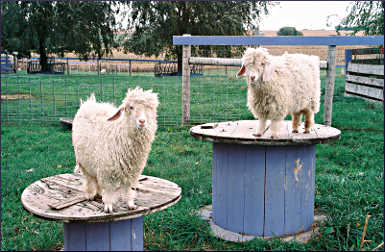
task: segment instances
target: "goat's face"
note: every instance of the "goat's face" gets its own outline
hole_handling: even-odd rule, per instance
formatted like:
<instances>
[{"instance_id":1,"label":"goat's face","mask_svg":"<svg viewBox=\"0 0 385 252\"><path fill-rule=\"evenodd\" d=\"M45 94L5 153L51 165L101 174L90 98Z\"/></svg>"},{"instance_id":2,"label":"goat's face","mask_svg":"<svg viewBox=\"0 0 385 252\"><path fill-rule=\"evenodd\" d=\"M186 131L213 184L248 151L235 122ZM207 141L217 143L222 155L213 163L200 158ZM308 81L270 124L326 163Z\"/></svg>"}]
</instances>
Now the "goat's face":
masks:
<instances>
[{"instance_id":1,"label":"goat's face","mask_svg":"<svg viewBox=\"0 0 385 252\"><path fill-rule=\"evenodd\" d=\"M126 120L130 128L135 128L141 130L148 128L150 123L154 123L150 120L156 120L156 106L155 108L145 103L137 102L128 103L123 105L119 107L116 113L107 120L112 121L122 117Z\"/></svg>"},{"instance_id":2,"label":"goat's face","mask_svg":"<svg viewBox=\"0 0 385 252\"><path fill-rule=\"evenodd\" d=\"M258 78L259 79L263 72L263 65L261 64L256 63L254 64L250 64L247 66L246 67L245 73L247 80L248 83L252 83L257 82Z\"/></svg>"},{"instance_id":3,"label":"goat's face","mask_svg":"<svg viewBox=\"0 0 385 252\"><path fill-rule=\"evenodd\" d=\"M257 62L255 63L243 64L238 74L237 73L237 77L245 76L247 81L247 83L256 83L258 79L262 76L264 68L264 63L262 62Z\"/></svg>"},{"instance_id":4,"label":"goat's face","mask_svg":"<svg viewBox=\"0 0 385 252\"><path fill-rule=\"evenodd\" d=\"M247 82L251 84L257 82L262 76L262 80L265 81L270 77L272 69L271 65L267 63L268 52L265 48L261 48L253 49L255 48L250 48L246 50L245 54L242 59L242 66L240 70L237 74L238 78L244 75L246 76Z\"/></svg>"},{"instance_id":5,"label":"goat's face","mask_svg":"<svg viewBox=\"0 0 385 252\"><path fill-rule=\"evenodd\" d=\"M128 120L128 122L132 128L135 128L141 130L147 128L150 122L154 118L156 118L156 110L149 106L141 103L132 103L125 107L124 111Z\"/></svg>"},{"instance_id":6,"label":"goat's face","mask_svg":"<svg viewBox=\"0 0 385 252\"><path fill-rule=\"evenodd\" d=\"M117 110L114 114L107 119L109 121L114 121L122 116L127 123L130 128L142 130L147 128L150 129L156 124L157 108L159 104L157 94L152 92L152 90L143 91L141 88L137 87L134 90L128 89L126 96L123 101L121 106Z\"/></svg>"}]
</instances>

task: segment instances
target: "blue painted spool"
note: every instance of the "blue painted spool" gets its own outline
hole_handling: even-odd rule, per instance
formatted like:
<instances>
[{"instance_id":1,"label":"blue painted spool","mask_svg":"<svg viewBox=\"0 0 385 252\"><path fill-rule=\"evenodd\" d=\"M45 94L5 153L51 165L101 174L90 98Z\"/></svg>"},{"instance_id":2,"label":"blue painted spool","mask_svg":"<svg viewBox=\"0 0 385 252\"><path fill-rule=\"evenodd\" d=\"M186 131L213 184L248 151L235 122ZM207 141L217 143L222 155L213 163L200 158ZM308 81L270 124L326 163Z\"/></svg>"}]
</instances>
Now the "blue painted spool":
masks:
<instances>
[{"instance_id":1,"label":"blue painted spool","mask_svg":"<svg viewBox=\"0 0 385 252\"><path fill-rule=\"evenodd\" d=\"M227 230L237 233L265 237L286 235L304 231L310 228L314 221L314 199L316 144L337 140L340 136L340 130L331 127L316 124L308 135L301 133L295 134L291 133L291 122L286 120L278 139L271 139L269 129L261 138L257 138L252 135L255 131L256 121L239 121L199 125L191 128L190 133L193 137L213 142L212 191L212 216L215 224ZM299 132L304 132L303 125Z\"/></svg>"},{"instance_id":2,"label":"blue painted spool","mask_svg":"<svg viewBox=\"0 0 385 252\"><path fill-rule=\"evenodd\" d=\"M253 235L274 236L294 233L306 230L313 224L314 212L315 145L291 146L262 146L234 144L214 143L213 148L212 206L214 223L224 228L235 232Z\"/></svg>"},{"instance_id":3,"label":"blue painted spool","mask_svg":"<svg viewBox=\"0 0 385 252\"><path fill-rule=\"evenodd\" d=\"M113 222L85 223L84 222L76 223L64 223L64 251L128 251L139 251L143 250L143 221L141 216L137 218Z\"/></svg>"}]
</instances>

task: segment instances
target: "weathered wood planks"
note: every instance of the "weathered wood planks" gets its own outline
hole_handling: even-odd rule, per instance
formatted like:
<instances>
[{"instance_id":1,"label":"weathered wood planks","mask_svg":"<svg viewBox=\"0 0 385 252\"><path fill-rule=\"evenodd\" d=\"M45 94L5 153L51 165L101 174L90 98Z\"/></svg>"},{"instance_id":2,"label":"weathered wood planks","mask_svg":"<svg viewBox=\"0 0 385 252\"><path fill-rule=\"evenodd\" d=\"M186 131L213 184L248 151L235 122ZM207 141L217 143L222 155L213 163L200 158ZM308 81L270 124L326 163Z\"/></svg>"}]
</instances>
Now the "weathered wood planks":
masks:
<instances>
[{"instance_id":1,"label":"weathered wood planks","mask_svg":"<svg viewBox=\"0 0 385 252\"><path fill-rule=\"evenodd\" d=\"M366 74L381 75L383 76L384 74L384 66L382 65L363 64L352 63L349 63L348 67L348 71L351 72L362 73Z\"/></svg>"},{"instance_id":2,"label":"weathered wood planks","mask_svg":"<svg viewBox=\"0 0 385 252\"><path fill-rule=\"evenodd\" d=\"M346 77L345 76L347 82L354 82L377 87L382 88L384 87L384 79L371 78L362 76L352 75L347 74Z\"/></svg>"},{"instance_id":3,"label":"weathered wood planks","mask_svg":"<svg viewBox=\"0 0 385 252\"><path fill-rule=\"evenodd\" d=\"M270 145L272 146L277 145L294 145L313 144L324 143L337 140L339 139L341 133L338 129L324 125L316 124L313 126L309 134L304 134L304 124L302 123L299 129L299 133L292 133L292 128L291 121L287 120L283 121L281 129L276 140L271 138L271 132L269 127L261 137L252 136L254 135L259 120L243 120L241 121L235 121L215 123L209 123L192 127L190 130L190 135L196 138L213 142L247 144Z\"/></svg>"},{"instance_id":4,"label":"weathered wood planks","mask_svg":"<svg viewBox=\"0 0 385 252\"><path fill-rule=\"evenodd\" d=\"M86 200L84 194L81 189L83 182L82 176L78 174L61 174L54 176L41 179L30 185L23 192L21 198L22 203L25 209L40 217L65 222L81 221L84 222L102 222L115 221L136 218L167 208L175 204L180 200L181 194L181 188L176 184L166 180L150 176L141 176L140 180L137 187L137 196L134 201L139 207L134 210L128 210L127 206L125 202L119 201L117 208L113 213L104 213L104 205L100 198L93 201Z\"/></svg>"},{"instance_id":5,"label":"weathered wood planks","mask_svg":"<svg viewBox=\"0 0 385 252\"><path fill-rule=\"evenodd\" d=\"M345 96L357 97L373 102L379 103L383 103L384 97L383 98L384 86L384 79L383 81L384 73L384 64L377 65L369 64L362 64L354 63L350 62L348 66L345 84Z\"/></svg>"},{"instance_id":6,"label":"weathered wood planks","mask_svg":"<svg viewBox=\"0 0 385 252\"><path fill-rule=\"evenodd\" d=\"M59 119L61 124L63 128L68 129L72 129L73 118L67 117L63 118L61 118Z\"/></svg>"}]
</instances>

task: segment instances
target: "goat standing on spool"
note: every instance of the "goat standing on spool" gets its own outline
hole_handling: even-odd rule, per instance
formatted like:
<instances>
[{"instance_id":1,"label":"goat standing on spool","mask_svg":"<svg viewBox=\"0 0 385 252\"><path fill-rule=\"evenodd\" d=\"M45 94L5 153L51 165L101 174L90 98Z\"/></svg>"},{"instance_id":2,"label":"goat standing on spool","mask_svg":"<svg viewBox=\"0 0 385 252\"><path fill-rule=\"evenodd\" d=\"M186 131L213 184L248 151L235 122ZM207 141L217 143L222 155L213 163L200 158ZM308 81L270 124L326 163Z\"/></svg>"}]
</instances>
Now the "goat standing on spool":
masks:
<instances>
[{"instance_id":1,"label":"goat standing on spool","mask_svg":"<svg viewBox=\"0 0 385 252\"><path fill-rule=\"evenodd\" d=\"M74 170L80 170L85 177L86 181L84 190L91 201L98 194L102 196L105 212L113 212L113 204L115 204L122 193L129 209L134 209L138 206L134 205L135 192L131 187L136 187L139 178L145 166L157 128L157 108L159 104L157 94L149 90L145 91L138 87L132 90L128 89L126 96L118 109L111 103L97 103L93 94L80 107L76 114L73 122L72 137L77 166Z\"/></svg>"},{"instance_id":2,"label":"goat standing on spool","mask_svg":"<svg viewBox=\"0 0 385 252\"><path fill-rule=\"evenodd\" d=\"M266 129L266 120L271 120L270 129L272 134L271 138L278 138L278 133L281 127L281 123L288 114L292 114L292 125L294 133L298 133L298 128L301 122L301 115L305 114L305 133L309 133L311 128L314 123L314 115L319 111L320 101L320 61L318 56L312 56L301 54L288 54L286 53L281 56L273 56L268 53L267 49L261 48L248 48L242 58L242 66L240 70L237 74L237 78L246 75L248 88L247 97L247 106L252 113L259 121L255 135L260 138Z\"/></svg>"}]
</instances>

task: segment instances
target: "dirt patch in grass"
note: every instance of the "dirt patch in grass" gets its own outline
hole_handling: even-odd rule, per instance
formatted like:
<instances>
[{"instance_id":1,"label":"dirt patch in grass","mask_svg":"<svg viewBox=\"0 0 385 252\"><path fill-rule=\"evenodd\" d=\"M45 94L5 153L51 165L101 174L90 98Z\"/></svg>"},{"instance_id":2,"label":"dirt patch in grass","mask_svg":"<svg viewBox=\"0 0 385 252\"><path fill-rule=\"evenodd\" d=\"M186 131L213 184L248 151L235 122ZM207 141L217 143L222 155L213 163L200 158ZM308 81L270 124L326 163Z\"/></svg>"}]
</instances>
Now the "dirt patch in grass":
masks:
<instances>
[{"instance_id":1,"label":"dirt patch in grass","mask_svg":"<svg viewBox=\"0 0 385 252\"><path fill-rule=\"evenodd\" d=\"M1 98L1 100L11 100L24 99L28 99L32 98L32 96L28 94L7 94L3 95L2 93Z\"/></svg>"}]
</instances>

